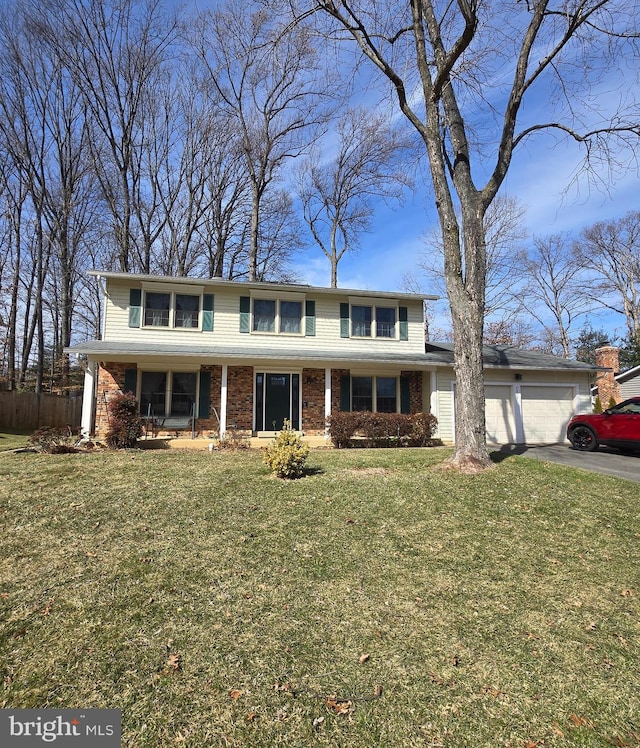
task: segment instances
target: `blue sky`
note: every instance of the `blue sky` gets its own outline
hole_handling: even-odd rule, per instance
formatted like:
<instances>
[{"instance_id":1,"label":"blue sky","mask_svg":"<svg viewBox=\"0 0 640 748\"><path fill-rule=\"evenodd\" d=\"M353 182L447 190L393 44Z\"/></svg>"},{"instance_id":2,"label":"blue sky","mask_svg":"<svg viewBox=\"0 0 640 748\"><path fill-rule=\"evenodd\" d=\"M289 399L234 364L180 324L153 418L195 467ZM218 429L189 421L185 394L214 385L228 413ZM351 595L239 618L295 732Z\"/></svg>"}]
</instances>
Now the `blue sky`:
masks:
<instances>
[{"instance_id":1,"label":"blue sky","mask_svg":"<svg viewBox=\"0 0 640 748\"><path fill-rule=\"evenodd\" d=\"M581 230L599 221L619 218L629 211L640 209L640 179L635 152L619 153L615 170L602 163L596 171L596 181L583 171L584 148L572 141L543 130L522 143L516 151L501 193L516 199L526 210L525 229L529 235L542 237L559 233L577 236ZM429 185L417 176L415 190L401 206L378 202L371 231L362 236L359 251L345 255L338 267L338 283L340 287L390 291L405 290L405 276L417 277L425 294L436 292L417 265L426 249L424 236L438 227L433 195ZM584 102L577 95L569 102L573 112L589 126L593 126L602 114L613 114L622 104L629 104L633 96L640 100L640 84L635 57L618 59L619 66L604 67L599 82L584 92ZM552 81L546 81L538 92L534 86L525 99L520 127L546 121L551 117ZM316 249L304 254L302 281L317 285L328 285L330 277L330 262ZM505 54L502 66L496 64L494 83L501 84L510 80L513 61ZM496 98L505 93L499 86L489 92L499 112L501 102ZM364 65L359 74L374 76L373 67ZM478 187L483 187L483 175L474 173ZM488 120L477 130L491 137L491 129L482 127ZM622 326L621 320L606 321L607 326ZM364 83L363 89L377 89ZM594 317L594 327L600 323Z\"/></svg>"}]
</instances>

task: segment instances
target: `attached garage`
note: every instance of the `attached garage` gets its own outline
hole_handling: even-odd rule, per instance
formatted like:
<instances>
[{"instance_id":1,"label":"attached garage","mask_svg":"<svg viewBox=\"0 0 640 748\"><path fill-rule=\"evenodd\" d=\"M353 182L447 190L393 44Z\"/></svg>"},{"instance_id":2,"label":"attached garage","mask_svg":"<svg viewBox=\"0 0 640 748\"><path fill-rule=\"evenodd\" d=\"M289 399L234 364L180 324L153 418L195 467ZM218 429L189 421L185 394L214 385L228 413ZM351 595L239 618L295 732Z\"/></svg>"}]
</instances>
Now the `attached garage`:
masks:
<instances>
[{"instance_id":1,"label":"attached garage","mask_svg":"<svg viewBox=\"0 0 640 748\"><path fill-rule=\"evenodd\" d=\"M521 385L521 391L523 434L525 443L559 443L564 441L566 425L575 411L575 387L567 385Z\"/></svg>"},{"instance_id":2,"label":"attached garage","mask_svg":"<svg viewBox=\"0 0 640 748\"><path fill-rule=\"evenodd\" d=\"M593 365L532 351L521 350L509 346L485 345L483 351L485 394L485 417L487 441L490 445L561 443L565 442L565 426L574 413L590 412L592 408L590 386L599 369ZM437 436L445 442L455 442L455 401L456 379L452 344L427 342L426 347L425 362L431 370L431 385L430 410L438 420Z\"/></svg>"},{"instance_id":3,"label":"attached garage","mask_svg":"<svg viewBox=\"0 0 640 748\"><path fill-rule=\"evenodd\" d=\"M487 440L489 444L528 443L528 444L559 443L565 441L565 426L575 411L576 403L576 386L567 384L515 384L485 384L485 416Z\"/></svg>"}]
</instances>

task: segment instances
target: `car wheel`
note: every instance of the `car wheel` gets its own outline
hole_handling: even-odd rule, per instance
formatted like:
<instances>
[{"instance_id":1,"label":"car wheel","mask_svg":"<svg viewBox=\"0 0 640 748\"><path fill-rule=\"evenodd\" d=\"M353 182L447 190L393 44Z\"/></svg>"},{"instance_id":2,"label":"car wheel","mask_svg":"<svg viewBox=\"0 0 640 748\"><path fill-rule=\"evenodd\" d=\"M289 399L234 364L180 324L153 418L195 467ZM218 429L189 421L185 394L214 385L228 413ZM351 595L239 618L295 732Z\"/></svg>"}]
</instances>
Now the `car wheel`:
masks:
<instances>
[{"instance_id":1,"label":"car wheel","mask_svg":"<svg viewBox=\"0 0 640 748\"><path fill-rule=\"evenodd\" d=\"M582 451L595 451L598 446L597 438L593 430L587 426L581 425L572 430L569 437L574 449Z\"/></svg>"}]
</instances>

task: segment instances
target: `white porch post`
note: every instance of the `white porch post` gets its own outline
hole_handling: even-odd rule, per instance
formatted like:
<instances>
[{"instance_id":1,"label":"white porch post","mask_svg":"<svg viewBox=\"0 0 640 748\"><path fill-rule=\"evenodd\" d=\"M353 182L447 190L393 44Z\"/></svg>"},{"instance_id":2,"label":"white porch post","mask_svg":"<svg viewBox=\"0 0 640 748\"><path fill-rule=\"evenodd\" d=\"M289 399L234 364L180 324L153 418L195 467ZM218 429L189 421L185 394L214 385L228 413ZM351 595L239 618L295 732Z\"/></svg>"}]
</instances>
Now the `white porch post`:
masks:
<instances>
[{"instance_id":1,"label":"white porch post","mask_svg":"<svg viewBox=\"0 0 640 748\"><path fill-rule=\"evenodd\" d=\"M95 386L96 362L89 362L85 368L84 377L84 385L82 406L81 419L81 436L84 438L89 438L93 430L93 419L95 399Z\"/></svg>"},{"instance_id":2,"label":"white porch post","mask_svg":"<svg viewBox=\"0 0 640 748\"><path fill-rule=\"evenodd\" d=\"M331 368L325 368L325 419L329 417L331 413ZM328 436L328 428L325 423L325 436Z\"/></svg>"},{"instance_id":3,"label":"white porch post","mask_svg":"<svg viewBox=\"0 0 640 748\"><path fill-rule=\"evenodd\" d=\"M220 433L220 438L222 438L226 432L227 414L227 404L228 382L228 365L222 365L221 384L220 411L220 421L219 425Z\"/></svg>"},{"instance_id":4,"label":"white porch post","mask_svg":"<svg viewBox=\"0 0 640 748\"><path fill-rule=\"evenodd\" d=\"M437 374L435 370L430 372L430 413L439 420L439 405L437 387ZM434 436L438 436L438 426L436 426L436 430Z\"/></svg>"}]
</instances>

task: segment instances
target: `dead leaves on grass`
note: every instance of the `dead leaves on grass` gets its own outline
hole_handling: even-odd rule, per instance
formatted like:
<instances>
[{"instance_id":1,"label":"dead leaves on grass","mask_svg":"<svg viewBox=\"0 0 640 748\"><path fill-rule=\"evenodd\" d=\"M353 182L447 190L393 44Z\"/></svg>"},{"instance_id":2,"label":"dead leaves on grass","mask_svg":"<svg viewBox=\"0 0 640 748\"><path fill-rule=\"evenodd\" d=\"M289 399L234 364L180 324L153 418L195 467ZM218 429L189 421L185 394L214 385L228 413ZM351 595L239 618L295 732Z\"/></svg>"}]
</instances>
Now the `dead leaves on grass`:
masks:
<instances>
[{"instance_id":1,"label":"dead leaves on grass","mask_svg":"<svg viewBox=\"0 0 640 748\"><path fill-rule=\"evenodd\" d=\"M325 702L325 705L328 711L340 716L351 715L355 711L355 707L353 703L350 699L341 699L335 696L328 696Z\"/></svg>"},{"instance_id":2,"label":"dead leaves on grass","mask_svg":"<svg viewBox=\"0 0 640 748\"><path fill-rule=\"evenodd\" d=\"M174 675L182 670L182 657L179 653L172 651L167 647L167 657L164 665L160 670L159 675L166 676Z\"/></svg>"}]
</instances>

